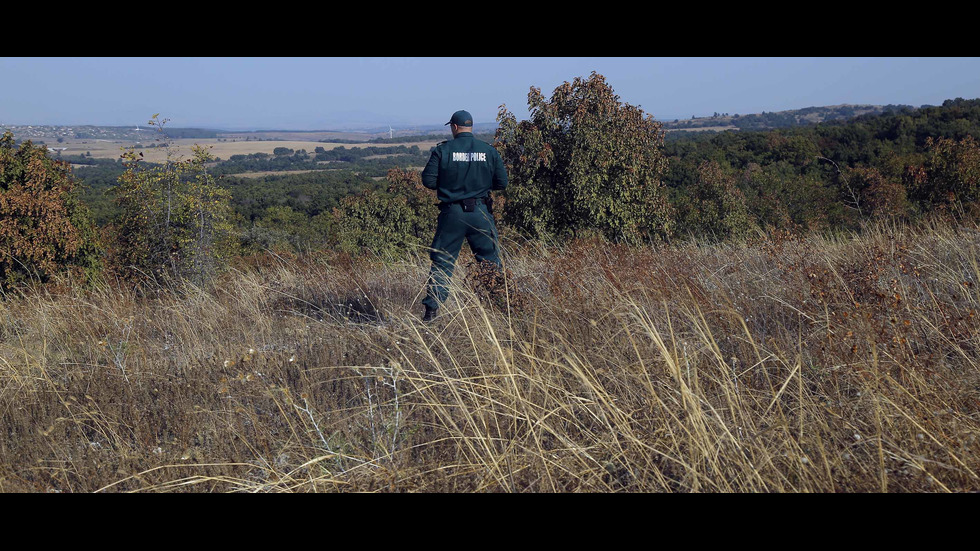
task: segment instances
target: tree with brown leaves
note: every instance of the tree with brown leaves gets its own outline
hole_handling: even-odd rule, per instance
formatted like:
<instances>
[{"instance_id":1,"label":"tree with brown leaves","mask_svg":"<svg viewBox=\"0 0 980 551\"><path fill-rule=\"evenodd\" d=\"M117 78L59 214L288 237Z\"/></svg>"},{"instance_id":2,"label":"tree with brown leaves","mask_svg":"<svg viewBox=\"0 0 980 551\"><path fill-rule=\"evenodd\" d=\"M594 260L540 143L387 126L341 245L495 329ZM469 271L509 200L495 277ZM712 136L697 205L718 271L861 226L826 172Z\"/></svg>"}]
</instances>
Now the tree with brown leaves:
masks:
<instances>
[{"instance_id":1,"label":"tree with brown leaves","mask_svg":"<svg viewBox=\"0 0 980 551\"><path fill-rule=\"evenodd\" d=\"M75 183L68 163L51 159L45 146L35 146L30 140L15 147L13 134L7 131L0 140L0 288L7 288L19 282L30 280L45 282L58 273L69 269L79 275L90 277L99 271L100 265L96 233L86 208L75 196Z\"/></svg>"}]
</instances>

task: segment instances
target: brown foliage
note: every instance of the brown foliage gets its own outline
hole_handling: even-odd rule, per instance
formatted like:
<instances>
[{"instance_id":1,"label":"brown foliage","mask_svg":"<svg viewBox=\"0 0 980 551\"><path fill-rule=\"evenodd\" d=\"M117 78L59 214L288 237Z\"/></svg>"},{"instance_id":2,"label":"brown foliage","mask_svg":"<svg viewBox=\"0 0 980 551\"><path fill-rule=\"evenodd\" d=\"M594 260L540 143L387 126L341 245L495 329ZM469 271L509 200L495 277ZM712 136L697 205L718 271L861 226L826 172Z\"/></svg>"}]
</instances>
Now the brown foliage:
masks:
<instances>
[{"instance_id":1,"label":"brown foliage","mask_svg":"<svg viewBox=\"0 0 980 551\"><path fill-rule=\"evenodd\" d=\"M35 277L44 281L76 259L84 245L83 238L84 229L79 227L79 208L73 196L75 185L68 163L50 159L45 148L25 141L15 152L13 135L8 132L0 139L0 286Z\"/></svg>"},{"instance_id":2,"label":"brown foliage","mask_svg":"<svg viewBox=\"0 0 980 551\"><path fill-rule=\"evenodd\" d=\"M980 145L971 135L959 140L947 138L928 138L926 144L929 151L925 163L921 166L912 166L908 168L905 179L910 188L910 194L923 205L925 210L933 210L943 213L948 213L958 217L980 217Z\"/></svg>"},{"instance_id":3,"label":"brown foliage","mask_svg":"<svg viewBox=\"0 0 980 551\"><path fill-rule=\"evenodd\" d=\"M467 284L475 293L482 303L501 312L518 311L524 310L528 306L530 298L526 290L520 288L512 271L505 267L501 268L489 261L477 261L475 259L467 265Z\"/></svg>"},{"instance_id":4,"label":"brown foliage","mask_svg":"<svg viewBox=\"0 0 980 551\"><path fill-rule=\"evenodd\" d=\"M853 183L861 192L861 205L868 215L877 218L885 218L903 216L908 215L908 204L905 188L900 180L888 177L876 168L867 168L861 167L851 171Z\"/></svg>"}]
</instances>

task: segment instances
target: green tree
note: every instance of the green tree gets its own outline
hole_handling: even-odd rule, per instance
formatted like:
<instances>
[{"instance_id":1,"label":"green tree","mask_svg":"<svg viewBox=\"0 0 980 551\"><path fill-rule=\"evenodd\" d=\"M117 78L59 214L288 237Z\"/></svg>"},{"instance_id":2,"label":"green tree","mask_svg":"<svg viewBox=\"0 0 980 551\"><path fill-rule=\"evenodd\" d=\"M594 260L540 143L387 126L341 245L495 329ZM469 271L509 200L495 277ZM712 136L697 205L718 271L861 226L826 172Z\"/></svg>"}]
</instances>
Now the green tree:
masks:
<instances>
[{"instance_id":1,"label":"green tree","mask_svg":"<svg viewBox=\"0 0 980 551\"><path fill-rule=\"evenodd\" d=\"M713 236L716 240L723 240L744 235L749 227L749 216L745 196L737 186L735 177L724 171L718 163L713 161L705 161L698 168L696 182L692 190L689 206L683 213L682 219L690 233Z\"/></svg>"},{"instance_id":2,"label":"green tree","mask_svg":"<svg viewBox=\"0 0 980 551\"><path fill-rule=\"evenodd\" d=\"M924 164L922 177L917 181L913 191L915 198L923 204L924 210L936 210L945 211L958 216L980 216L980 145L971 135L959 140L944 138L927 140L928 153Z\"/></svg>"},{"instance_id":3,"label":"green tree","mask_svg":"<svg viewBox=\"0 0 980 551\"><path fill-rule=\"evenodd\" d=\"M141 161L142 155L130 149L122 155L126 171L120 176L114 189L115 199L120 211L115 227L116 242L115 262L131 274L141 273L166 278L186 278L197 284L202 284L219 270L233 253L235 246L231 217L230 192L218 186L213 175L208 172L207 163L214 160L207 148L194 146L192 159L174 159L175 152L168 146L166 163L146 168ZM161 132L166 120L158 121L155 114L150 124L159 126Z\"/></svg>"},{"instance_id":4,"label":"green tree","mask_svg":"<svg viewBox=\"0 0 980 551\"><path fill-rule=\"evenodd\" d=\"M339 207L333 210L332 220L329 225L335 246L342 251L350 253L369 251L384 257L396 257L410 250L421 250L428 246L434 234L438 211L433 193L421 185L421 177L418 171L392 169L388 173L389 186L386 191L367 190L341 199Z\"/></svg>"},{"instance_id":5,"label":"green tree","mask_svg":"<svg viewBox=\"0 0 980 551\"><path fill-rule=\"evenodd\" d=\"M785 177L776 173L768 167L763 167L755 163L749 163L742 172L741 177L742 187L745 191L747 208L751 219L761 227L768 230L777 229L789 230L797 227L795 223L789 209L782 198Z\"/></svg>"},{"instance_id":6,"label":"green tree","mask_svg":"<svg viewBox=\"0 0 980 551\"><path fill-rule=\"evenodd\" d=\"M234 230L231 220L233 214L230 191L219 186L214 178L207 170L207 164L214 159L208 148L195 145L192 150L194 157L190 160L189 173L194 176L180 194L184 224L178 240L178 246L186 260L183 272L196 283L201 284L226 266L236 249Z\"/></svg>"},{"instance_id":7,"label":"green tree","mask_svg":"<svg viewBox=\"0 0 980 551\"><path fill-rule=\"evenodd\" d=\"M248 241L263 248L279 251L291 250L295 252L310 250L316 238L310 223L310 217L286 205L275 205L266 208L261 217L255 220L253 231L249 232L247 236Z\"/></svg>"},{"instance_id":8,"label":"green tree","mask_svg":"<svg viewBox=\"0 0 980 551\"><path fill-rule=\"evenodd\" d=\"M661 150L665 141L662 125L637 107L622 103L602 75L593 72L588 79L579 77L556 88L550 99L544 97L539 88L532 87L528 95L529 120L519 121L502 105L497 120L499 125L494 142L507 167L510 181L502 216L503 222L533 236L576 234L593 231L611 239L635 242L647 236L666 236L672 231L672 214L661 179L668 163Z\"/></svg>"}]
</instances>

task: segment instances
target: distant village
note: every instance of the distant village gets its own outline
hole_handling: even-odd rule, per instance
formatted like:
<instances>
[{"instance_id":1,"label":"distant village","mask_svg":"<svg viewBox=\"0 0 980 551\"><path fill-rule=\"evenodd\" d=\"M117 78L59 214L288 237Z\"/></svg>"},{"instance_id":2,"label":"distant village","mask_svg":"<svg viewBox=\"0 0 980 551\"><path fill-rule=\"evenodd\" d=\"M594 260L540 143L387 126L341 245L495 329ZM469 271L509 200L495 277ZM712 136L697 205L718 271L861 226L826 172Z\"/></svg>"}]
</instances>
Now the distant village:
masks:
<instances>
[{"instance_id":1,"label":"distant village","mask_svg":"<svg viewBox=\"0 0 980 551\"><path fill-rule=\"evenodd\" d=\"M126 140L153 139L156 134L155 128L149 127L129 126L123 127L86 125L72 126L34 125L8 125L0 124L0 132L10 130L18 140L51 141L57 141L58 138L75 140L85 139Z\"/></svg>"},{"instance_id":2,"label":"distant village","mask_svg":"<svg viewBox=\"0 0 980 551\"><path fill-rule=\"evenodd\" d=\"M118 157L117 151L120 145L137 148L165 146L167 141L155 127L139 125L127 126L64 125L12 125L0 123L0 134L10 131L13 135L16 143L30 141L36 145L44 145L52 155L59 157L63 155L102 156L99 152L113 151L113 156ZM167 139L175 137L168 132Z\"/></svg>"}]
</instances>

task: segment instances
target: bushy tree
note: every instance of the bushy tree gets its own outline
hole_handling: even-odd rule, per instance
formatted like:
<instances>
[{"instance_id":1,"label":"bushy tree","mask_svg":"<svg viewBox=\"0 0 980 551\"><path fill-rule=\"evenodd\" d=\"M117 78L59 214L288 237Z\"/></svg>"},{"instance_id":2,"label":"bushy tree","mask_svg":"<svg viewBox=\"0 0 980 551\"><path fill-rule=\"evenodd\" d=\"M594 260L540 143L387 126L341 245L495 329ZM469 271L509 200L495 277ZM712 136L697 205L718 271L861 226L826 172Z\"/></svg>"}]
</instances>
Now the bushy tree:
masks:
<instances>
[{"instance_id":1,"label":"bushy tree","mask_svg":"<svg viewBox=\"0 0 980 551\"><path fill-rule=\"evenodd\" d=\"M766 135L766 141L769 149L765 158L765 162L775 162L784 161L798 168L802 168L815 161L818 155L818 150L816 146L808 137L800 135L785 135L777 130Z\"/></svg>"},{"instance_id":2,"label":"bushy tree","mask_svg":"<svg viewBox=\"0 0 980 551\"><path fill-rule=\"evenodd\" d=\"M417 171L393 169L388 172L389 186L386 191L375 191L369 190L341 199L339 208L334 209L330 227L336 247L342 251L352 253L367 251L386 257L398 256L411 249L420 250L429 245L434 233L438 214L435 195L421 184L421 174Z\"/></svg>"},{"instance_id":3,"label":"bushy tree","mask_svg":"<svg viewBox=\"0 0 980 551\"><path fill-rule=\"evenodd\" d=\"M902 217L909 214L909 206L906 191L900 178L893 177L877 167L858 167L849 171L850 176L847 178L854 189L859 190L861 213L873 218L889 218Z\"/></svg>"},{"instance_id":4,"label":"bushy tree","mask_svg":"<svg viewBox=\"0 0 980 551\"><path fill-rule=\"evenodd\" d=\"M661 179L668 163L662 152L664 133L661 124L637 107L622 103L602 75L593 72L588 79L579 77L556 88L549 100L538 88L532 87L528 95L529 120L520 121L502 105L498 115L498 128L494 142L507 167L510 181L501 221L534 237L597 232L608 238L633 242L648 236L667 236L673 228L671 211Z\"/></svg>"},{"instance_id":5,"label":"bushy tree","mask_svg":"<svg viewBox=\"0 0 980 551\"><path fill-rule=\"evenodd\" d=\"M291 249L297 251L309 250L315 239L310 223L310 217L293 209L287 205L274 205L266 208L261 217L255 220L252 234L249 239L264 248L284 252Z\"/></svg>"},{"instance_id":6,"label":"bushy tree","mask_svg":"<svg viewBox=\"0 0 980 551\"><path fill-rule=\"evenodd\" d=\"M15 148L13 135L8 130L0 139L0 288L6 288L13 284L29 279L44 281L67 268L89 278L101 269L100 251L97 234L88 211L75 195L75 182L68 163L51 159L45 146L38 147L28 141Z\"/></svg>"},{"instance_id":7,"label":"bushy tree","mask_svg":"<svg viewBox=\"0 0 980 551\"><path fill-rule=\"evenodd\" d=\"M685 208L680 214L688 232L701 235L712 236L716 239L723 240L743 236L749 227L749 216L745 196L737 186L735 177L722 169L718 163L713 161L705 161L698 167L696 180Z\"/></svg>"},{"instance_id":8,"label":"bushy tree","mask_svg":"<svg viewBox=\"0 0 980 551\"><path fill-rule=\"evenodd\" d=\"M193 150L194 157L189 161L189 172L193 177L188 183L185 194L178 198L183 202L181 214L186 221L181 229L177 243L186 261L183 270L185 276L200 284L225 267L236 251L235 231L232 222L231 192L219 186L213 176L208 173L206 164L214 159L207 148L195 146Z\"/></svg>"},{"instance_id":9,"label":"bushy tree","mask_svg":"<svg viewBox=\"0 0 980 551\"><path fill-rule=\"evenodd\" d=\"M170 148L165 164L147 167L142 163L140 154L131 149L122 155L126 170L120 177L114 194L121 213L115 225L116 244L114 261L128 273L168 278L185 278L200 285L222 268L234 251L235 243L231 218L231 192L218 186L213 175L208 173L207 163L214 159L205 147L194 146L192 159L174 159Z\"/></svg>"},{"instance_id":10,"label":"bushy tree","mask_svg":"<svg viewBox=\"0 0 980 551\"><path fill-rule=\"evenodd\" d=\"M750 162L740 174L741 188L745 190L746 204L750 219L760 227L768 230L777 229L788 230L797 228L797 224L783 199L785 176L776 172L769 167L765 167Z\"/></svg>"},{"instance_id":11,"label":"bushy tree","mask_svg":"<svg viewBox=\"0 0 980 551\"><path fill-rule=\"evenodd\" d=\"M971 135L958 140L943 138L927 140L928 151L925 163L917 173L918 178L913 178L912 195L924 206L924 210L938 210L959 216L980 216L980 145Z\"/></svg>"}]
</instances>

